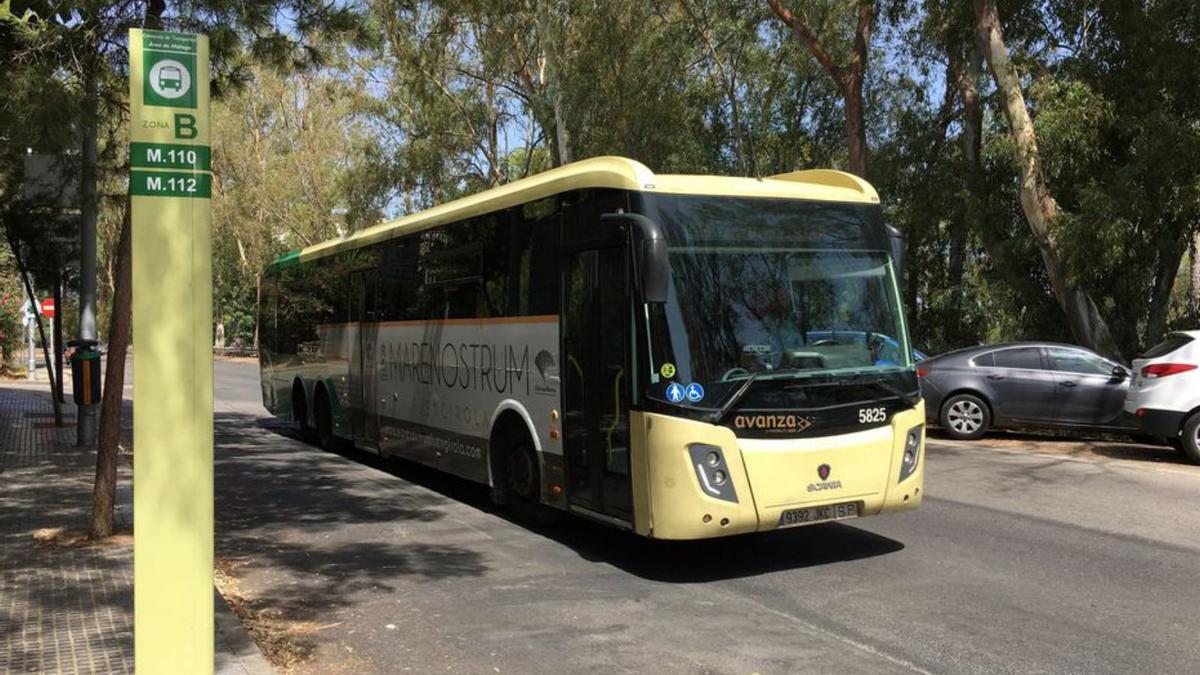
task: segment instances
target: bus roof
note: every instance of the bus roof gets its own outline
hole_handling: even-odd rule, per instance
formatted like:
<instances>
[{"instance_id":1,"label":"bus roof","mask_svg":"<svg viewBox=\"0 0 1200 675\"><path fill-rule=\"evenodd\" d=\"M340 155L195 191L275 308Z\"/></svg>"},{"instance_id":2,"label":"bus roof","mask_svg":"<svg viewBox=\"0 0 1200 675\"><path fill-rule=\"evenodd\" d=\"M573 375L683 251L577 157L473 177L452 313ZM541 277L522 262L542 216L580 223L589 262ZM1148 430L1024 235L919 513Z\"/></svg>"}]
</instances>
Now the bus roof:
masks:
<instances>
[{"instance_id":1,"label":"bus roof","mask_svg":"<svg viewBox=\"0 0 1200 675\"><path fill-rule=\"evenodd\" d=\"M661 194L709 195L810 200L878 204L878 195L870 184L858 177L841 171L822 169L799 171L762 178L692 175L656 174L639 162L624 157L604 156L579 161L351 233L343 237L320 243L279 256L269 267L285 266L387 240L399 236L533 201L569 190L589 188L610 188Z\"/></svg>"}]
</instances>

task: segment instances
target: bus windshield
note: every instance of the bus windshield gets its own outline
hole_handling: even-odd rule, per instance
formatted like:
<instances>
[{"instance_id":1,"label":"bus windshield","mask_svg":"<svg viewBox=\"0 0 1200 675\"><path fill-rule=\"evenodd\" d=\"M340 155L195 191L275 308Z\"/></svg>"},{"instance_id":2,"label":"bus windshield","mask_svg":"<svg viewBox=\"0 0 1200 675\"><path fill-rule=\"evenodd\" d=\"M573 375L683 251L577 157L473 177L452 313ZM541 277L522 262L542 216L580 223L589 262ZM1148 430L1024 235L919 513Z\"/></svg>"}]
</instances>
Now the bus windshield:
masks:
<instances>
[{"instance_id":1,"label":"bus windshield","mask_svg":"<svg viewBox=\"0 0 1200 675\"><path fill-rule=\"evenodd\" d=\"M672 272L667 303L646 306L651 366L648 396L679 405L712 408L751 377L760 382L826 375L904 372L911 364L895 274L884 244L877 233L877 207L790 205L772 202L773 209L743 209L737 221L684 223L668 216L668 252ZM733 216L728 207L707 215Z\"/></svg>"}]
</instances>

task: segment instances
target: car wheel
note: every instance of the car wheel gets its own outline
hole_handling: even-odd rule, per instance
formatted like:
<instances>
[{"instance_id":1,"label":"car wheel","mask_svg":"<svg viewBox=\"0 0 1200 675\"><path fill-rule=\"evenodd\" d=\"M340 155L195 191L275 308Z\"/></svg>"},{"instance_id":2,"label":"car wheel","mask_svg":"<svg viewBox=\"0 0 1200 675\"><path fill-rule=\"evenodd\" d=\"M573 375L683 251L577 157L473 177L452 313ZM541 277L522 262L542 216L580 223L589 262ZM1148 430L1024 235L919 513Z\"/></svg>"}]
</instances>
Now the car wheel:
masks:
<instances>
[{"instance_id":1,"label":"car wheel","mask_svg":"<svg viewBox=\"0 0 1200 675\"><path fill-rule=\"evenodd\" d=\"M1186 421L1183 426L1181 442L1181 448L1184 453L1193 463L1200 464L1200 412L1192 414Z\"/></svg>"},{"instance_id":2,"label":"car wheel","mask_svg":"<svg viewBox=\"0 0 1200 675\"><path fill-rule=\"evenodd\" d=\"M990 426L991 420L989 407L978 397L971 394L960 394L950 398L943 406L939 422L943 430L953 438L961 440L973 440L982 437Z\"/></svg>"}]
</instances>

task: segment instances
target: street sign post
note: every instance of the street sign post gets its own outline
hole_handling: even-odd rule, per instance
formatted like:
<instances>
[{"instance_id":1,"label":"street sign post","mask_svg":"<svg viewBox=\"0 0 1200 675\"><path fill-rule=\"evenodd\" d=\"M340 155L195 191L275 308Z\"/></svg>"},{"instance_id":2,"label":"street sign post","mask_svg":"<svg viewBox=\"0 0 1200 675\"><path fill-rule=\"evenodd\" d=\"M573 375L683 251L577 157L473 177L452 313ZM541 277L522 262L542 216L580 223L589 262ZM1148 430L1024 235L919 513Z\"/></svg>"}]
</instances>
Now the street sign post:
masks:
<instances>
[{"instance_id":1,"label":"street sign post","mask_svg":"<svg viewBox=\"0 0 1200 675\"><path fill-rule=\"evenodd\" d=\"M135 669L147 673L212 673L214 660L212 561L213 504L212 475L211 226L210 201L209 56L206 36L135 29L130 32L130 124L134 377L134 437L138 452L134 481Z\"/></svg>"},{"instance_id":2,"label":"street sign post","mask_svg":"<svg viewBox=\"0 0 1200 675\"><path fill-rule=\"evenodd\" d=\"M37 317L37 309L31 299L27 299L21 308L23 319L22 323L27 332L27 380L34 380L36 377L36 372L35 339L34 334Z\"/></svg>"}]
</instances>

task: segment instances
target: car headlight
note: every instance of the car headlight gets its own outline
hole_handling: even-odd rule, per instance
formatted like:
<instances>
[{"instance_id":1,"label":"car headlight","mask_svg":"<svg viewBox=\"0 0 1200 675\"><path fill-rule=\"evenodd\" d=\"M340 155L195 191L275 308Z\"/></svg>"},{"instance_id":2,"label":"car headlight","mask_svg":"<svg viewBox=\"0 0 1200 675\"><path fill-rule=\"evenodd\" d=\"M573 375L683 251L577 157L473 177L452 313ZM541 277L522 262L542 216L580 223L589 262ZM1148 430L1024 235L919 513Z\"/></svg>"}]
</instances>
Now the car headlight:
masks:
<instances>
[{"instance_id":1,"label":"car headlight","mask_svg":"<svg viewBox=\"0 0 1200 675\"><path fill-rule=\"evenodd\" d=\"M902 482L912 475L918 466L920 458L921 442L924 429L924 424L913 427L908 431L905 442L898 482Z\"/></svg>"}]
</instances>

